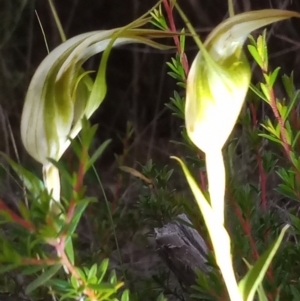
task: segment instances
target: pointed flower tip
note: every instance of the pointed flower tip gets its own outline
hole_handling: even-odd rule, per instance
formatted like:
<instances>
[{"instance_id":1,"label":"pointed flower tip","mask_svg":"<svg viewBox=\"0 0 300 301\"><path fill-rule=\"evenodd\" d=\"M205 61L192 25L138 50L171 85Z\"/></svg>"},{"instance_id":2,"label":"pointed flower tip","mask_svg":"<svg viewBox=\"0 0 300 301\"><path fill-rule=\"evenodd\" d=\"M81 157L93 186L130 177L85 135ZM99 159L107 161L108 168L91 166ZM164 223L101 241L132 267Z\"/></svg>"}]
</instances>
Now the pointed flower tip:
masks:
<instances>
[{"instance_id":1,"label":"pointed flower tip","mask_svg":"<svg viewBox=\"0 0 300 301\"><path fill-rule=\"evenodd\" d=\"M229 55L236 51L237 48L241 48L246 40L249 34L253 31L276 22L295 17L300 17L298 12L276 9L267 9L263 10L258 10L242 13L229 18L218 25L208 36L204 44L214 59L219 59L223 56Z\"/></svg>"}]
</instances>

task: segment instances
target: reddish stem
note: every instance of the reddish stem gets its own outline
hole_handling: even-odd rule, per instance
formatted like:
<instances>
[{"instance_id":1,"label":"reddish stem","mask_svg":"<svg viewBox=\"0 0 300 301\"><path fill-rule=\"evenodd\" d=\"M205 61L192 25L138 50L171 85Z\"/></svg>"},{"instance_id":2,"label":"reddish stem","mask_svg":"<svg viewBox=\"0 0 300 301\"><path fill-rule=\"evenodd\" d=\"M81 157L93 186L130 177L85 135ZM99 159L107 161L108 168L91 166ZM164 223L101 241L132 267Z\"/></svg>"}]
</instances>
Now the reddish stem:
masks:
<instances>
[{"instance_id":1,"label":"reddish stem","mask_svg":"<svg viewBox=\"0 0 300 301\"><path fill-rule=\"evenodd\" d=\"M252 234L251 225L249 221L250 220L245 220L243 217L242 211L241 210L234 200L231 197L231 202L234 206L234 209L237 216L242 227L244 232L248 239L252 250L252 256L256 261L259 257L259 254L254 240Z\"/></svg>"},{"instance_id":2,"label":"reddish stem","mask_svg":"<svg viewBox=\"0 0 300 301\"><path fill-rule=\"evenodd\" d=\"M260 177L261 196L261 202L262 208L264 212L267 212L267 204L266 189L267 175L264 170L261 156L258 150L256 150L256 154L257 158L259 171Z\"/></svg>"},{"instance_id":3,"label":"reddish stem","mask_svg":"<svg viewBox=\"0 0 300 301\"><path fill-rule=\"evenodd\" d=\"M202 191L206 191L207 187L207 178L205 172L204 172L200 170L200 187Z\"/></svg>"},{"instance_id":4,"label":"reddish stem","mask_svg":"<svg viewBox=\"0 0 300 301\"><path fill-rule=\"evenodd\" d=\"M51 258L44 259L28 258L22 258L21 260L23 265L54 265L59 263L60 262L56 259L49 259Z\"/></svg>"},{"instance_id":5,"label":"reddish stem","mask_svg":"<svg viewBox=\"0 0 300 301\"><path fill-rule=\"evenodd\" d=\"M67 233L65 232L60 235L57 243L54 244L55 249L60 258L61 263L77 280L81 285L85 285L85 284L80 275L69 259L65 252ZM83 180L85 172L85 163L88 156L86 149L82 149L82 157L77 173L77 179L76 183L74 187L74 192L75 194L79 193L81 189L83 184ZM76 201L75 196L71 201L67 212L66 221L66 225L70 224L73 218L76 207ZM97 300L94 291L86 287L83 292L85 295L89 297L89 300Z\"/></svg>"},{"instance_id":6,"label":"reddish stem","mask_svg":"<svg viewBox=\"0 0 300 301\"><path fill-rule=\"evenodd\" d=\"M257 111L253 103L250 103L250 110L252 115L252 119L253 127L254 129L257 125L258 121L257 115Z\"/></svg>"},{"instance_id":7,"label":"reddish stem","mask_svg":"<svg viewBox=\"0 0 300 301\"><path fill-rule=\"evenodd\" d=\"M267 191L266 193L267 187L266 189L267 175L263 167L263 165L262 158L260 154L257 145L255 148L259 171L260 178L261 196L261 204L264 212L267 212L267 196L266 198ZM251 113L252 115L252 119L253 129L255 129L258 123L256 109L253 103L251 103L250 106ZM270 264L267 274L268 277L271 282L273 281L273 272L272 267ZM266 230L264 237L266 242L269 233ZM272 301L273 297L269 299Z\"/></svg>"},{"instance_id":8,"label":"reddish stem","mask_svg":"<svg viewBox=\"0 0 300 301\"><path fill-rule=\"evenodd\" d=\"M13 222L17 223L18 224L24 228L31 232L35 232L36 230L35 226L30 222L25 220L10 209L8 207L0 198L0 210L4 211L5 212L9 215Z\"/></svg>"},{"instance_id":9,"label":"reddish stem","mask_svg":"<svg viewBox=\"0 0 300 301\"><path fill-rule=\"evenodd\" d=\"M244 219L241 210L234 200L230 197L231 202L234 206L234 209L237 216L239 220L244 232L248 239L252 250L252 257L253 259L258 260L260 256L257 249L255 242L252 235L251 224L249 219ZM271 264L266 274L271 284L274 280L272 268L272 267ZM273 294L270 300L274 299Z\"/></svg>"},{"instance_id":10,"label":"reddish stem","mask_svg":"<svg viewBox=\"0 0 300 301\"><path fill-rule=\"evenodd\" d=\"M260 177L261 199L261 204L264 212L268 211L267 210L267 199L266 194L267 196L266 189L267 175L264 170L262 158L257 147L255 147L256 157L257 157L259 173ZM250 104L250 109L252 117L252 123L253 125L252 130L256 129L258 122L257 118L257 114L256 109L253 103Z\"/></svg>"},{"instance_id":11,"label":"reddish stem","mask_svg":"<svg viewBox=\"0 0 300 301\"><path fill-rule=\"evenodd\" d=\"M87 151L88 150L84 149L82 151L82 159L79 165L77 173L77 180L74 189L74 191L76 194L80 192L81 188L82 188L85 171L85 163L88 156L87 155ZM66 223L69 224L72 220L76 207L76 201L74 197L73 199L71 199L69 207L67 213L66 219Z\"/></svg>"},{"instance_id":12,"label":"reddish stem","mask_svg":"<svg viewBox=\"0 0 300 301\"><path fill-rule=\"evenodd\" d=\"M283 143L283 147L286 155L289 160L292 164L293 169L296 173L296 177L297 183L300 183L300 171L297 166L294 165L291 158L291 150L292 152L291 146L287 141L285 125L284 126L284 121L278 110L276 103L276 98L274 90L272 87L269 87L270 105L272 109L274 115L278 123L280 128L281 138ZM262 70L264 75L267 76L267 72L266 70ZM297 190L296 194L298 197L299 193Z\"/></svg>"},{"instance_id":13,"label":"reddish stem","mask_svg":"<svg viewBox=\"0 0 300 301\"><path fill-rule=\"evenodd\" d=\"M163 3L165 10L166 11L169 24L170 27L168 29L172 32L176 33L177 31L173 15L173 8L171 3L167 0L163 0ZM180 43L180 41L177 35L173 37L175 45L176 45L177 49L177 51L180 55L182 61L182 65L185 71L185 74L188 75L189 71L189 66L186 55L185 54L181 48Z\"/></svg>"},{"instance_id":14,"label":"reddish stem","mask_svg":"<svg viewBox=\"0 0 300 301\"><path fill-rule=\"evenodd\" d=\"M262 208L264 212L267 212L267 175L264 169L263 164L262 158L259 151L257 147L255 149L258 165L260 179L259 180L260 184L261 196L261 202Z\"/></svg>"},{"instance_id":15,"label":"reddish stem","mask_svg":"<svg viewBox=\"0 0 300 301\"><path fill-rule=\"evenodd\" d=\"M271 86L269 89L270 103L271 108L276 119L279 125L280 129L281 137L283 144L284 149L287 156L290 160L290 155L291 147L287 140L286 133L286 131L282 117L281 117L276 104L276 98L274 90Z\"/></svg>"},{"instance_id":16,"label":"reddish stem","mask_svg":"<svg viewBox=\"0 0 300 301\"><path fill-rule=\"evenodd\" d=\"M80 275L75 268L71 263L65 252L65 239L61 239L60 242L57 243L55 247L60 257L61 263L62 265L66 267L71 274L77 279L81 279Z\"/></svg>"}]
</instances>

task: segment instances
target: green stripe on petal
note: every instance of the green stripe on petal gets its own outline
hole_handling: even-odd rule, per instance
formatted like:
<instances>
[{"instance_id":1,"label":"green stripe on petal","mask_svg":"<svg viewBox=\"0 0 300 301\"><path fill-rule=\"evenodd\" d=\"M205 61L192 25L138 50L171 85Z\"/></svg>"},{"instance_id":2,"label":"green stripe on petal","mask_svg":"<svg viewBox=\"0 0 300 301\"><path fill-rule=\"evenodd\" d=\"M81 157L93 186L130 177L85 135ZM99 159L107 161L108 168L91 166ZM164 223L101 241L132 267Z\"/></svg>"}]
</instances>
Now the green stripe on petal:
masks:
<instances>
[{"instance_id":1,"label":"green stripe on petal","mask_svg":"<svg viewBox=\"0 0 300 301\"><path fill-rule=\"evenodd\" d=\"M243 52L243 45L248 35L254 30L272 23L292 17L300 17L299 13L288 11L270 9L266 10L248 12L236 15L224 21L211 32L204 44L205 49L201 44L202 54L199 52L192 64L191 68L187 81L186 108L185 108L187 132L193 142L201 149L205 152L214 149L221 149L224 145L230 134L241 110L250 82L251 72L246 58Z\"/></svg>"},{"instance_id":2,"label":"green stripe on petal","mask_svg":"<svg viewBox=\"0 0 300 301\"><path fill-rule=\"evenodd\" d=\"M248 88L250 82L251 74L249 65L242 52L238 58L234 55L229 57L220 64L210 68L202 58L200 52L192 64L187 84L187 89L185 113L187 131L192 141L202 150L206 152L212 149L221 149L226 141L232 129L243 104Z\"/></svg>"},{"instance_id":3,"label":"green stripe on petal","mask_svg":"<svg viewBox=\"0 0 300 301\"><path fill-rule=\"evenodd\" d=\"M60 191L59 173L49 162L48 157L58 161L70 144L69 137L74 139L81 129L81 120L84 116L89 119L104 99L107 91L105 75L106 65L110 48L130 43L142 43L161 49L171 48L154 42L150 38L171 36L171 34L153 30L143 30L134 28L139 24L145 24L145 20L141 20L123 28L101 31L96 31L79 35L68 40L53 50L40 65L32 79L26 95L21 122L21 133L22 141L28 153L44 166L44 181L49 192L52 191L55 200L59 201ZM98 73L94 82L82 68L82 64L93 55L105 51Z\"/></svg>"}]
</instances>

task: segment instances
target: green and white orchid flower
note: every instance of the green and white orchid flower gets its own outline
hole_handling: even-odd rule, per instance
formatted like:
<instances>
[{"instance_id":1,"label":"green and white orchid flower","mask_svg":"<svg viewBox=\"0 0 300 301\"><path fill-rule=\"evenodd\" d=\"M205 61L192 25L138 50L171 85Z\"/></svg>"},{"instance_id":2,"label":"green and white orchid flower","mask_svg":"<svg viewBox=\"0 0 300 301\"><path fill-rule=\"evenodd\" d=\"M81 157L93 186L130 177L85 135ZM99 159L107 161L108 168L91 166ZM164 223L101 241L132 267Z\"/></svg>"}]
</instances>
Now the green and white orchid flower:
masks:
<instances>
[{"instance_id":1,"label":"green and white orchid flower","mask_svg":"<svg viewBox=\"0 0 300 301\"><path fill-rule=\"evenodd\" d=\"M193 61L187 81L187 95L185 111L187 132L194 143L202 150L207 153L215 149L221 149L224 145L233 128L242 107L249 86L251 75L249 64L243 50L243 46L249 34L254 30L275 22L293 17L300 16L295 12L271 9L266 10L246 12L227 19L214 29L206 39L202 48Z\"/></svg>"},{"instance_id":2,"label":"green and white orchid flower","mask_svg":"<svg viewBox=\"0 0 300 301\"><path fill-rule=\"evenodd\" d=\"M219 220L223 223L224 209L223 203L225 187L225 173L222 154L222 149L232 130L241 110L249 87L251 76L250 66L243 50L243 46L248 36L252 31L277 21L299 16L297 12L271 9L247 12L232 17L224 21L211 32L201 48L193 62L187 80L187 87L185 111L185 121L188 135L195 145L205 153L208 172L208 179L210 187L218 187L218 189L210 189L211 204L218 216Z\"/></svg>"},{"instance_id":3,"label":"green and white orchid flower","mask_svg":"<svg viewBox=\"0 0 300 301\"><path fill-rule=\"evenodd\" d=\"M143 43L161 49L167 49L171 48L152 41L151 38L164 37L170 35L161 31L136 28L146 23L147 19L142 19L122 28L84 33L69 39L50 52L37 69L32 79L27 92L21 120L21 135L22 141L28 153L37 161L43 165L44 184L56 202L60 200L60 183L58 170L48 159L59 160L70 144L70 139L75 138L81 129L81 121L83 117L89 118L103 101L107 91L105 73L108 55L112 47L118 46L130 43ZM104 51L100 66L94 82L82 68L83 63L92 56Z\"/></svg>"},{"instance_id":4,"label":"green and white orchid flower","mask_svg":"<svg viewBox=\"0 0 300 301\"><path fill-rule=\"evenodd\" d=\"M250 84L251 72L248 62L243 50L243 46L248 36L252 31L272 23L294 17L300 17L300 13L289 11L270 9L248 12L233 16L223 22L212 31L203 44L197 36L193 28L178 5L174 2L178 10L194 38L200 50L193 62L187 80L187 86L185 110L185 120L187 133L192 142L206 154L206 166L208 178L210 200L207 201L185 165L180 159L176 158L180 163L202 213L211 238L217 263L220 268L230 296L231 301L249 301L253 299L256 290L270 262L264 263L265 270L261 269L257 278L246 277L247 281L238 286L232 264L230 238L224 226L225 169L223 160L222 149L228 138L240 113ZM270 252L268 261L275 253ZM282 236L278 241L282 241Z\"/></svg>"}]
</instances>

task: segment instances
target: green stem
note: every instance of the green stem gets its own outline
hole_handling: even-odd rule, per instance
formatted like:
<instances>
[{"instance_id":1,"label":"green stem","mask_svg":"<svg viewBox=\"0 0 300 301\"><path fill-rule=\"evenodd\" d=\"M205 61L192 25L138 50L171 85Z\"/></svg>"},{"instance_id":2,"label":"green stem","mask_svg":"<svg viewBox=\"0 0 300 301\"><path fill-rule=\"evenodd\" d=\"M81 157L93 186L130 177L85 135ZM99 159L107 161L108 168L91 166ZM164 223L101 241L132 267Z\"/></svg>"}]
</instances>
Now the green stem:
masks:
<instances>
[{"instance_id":1,"label":"green stem","mask_svg":"<svg viewBox=\"0 0 300 301\"><path fill-rule=\"evenodd\" d=\"M228 6L229 16L232 17L234 16L234 9L233 0L228 0Z\"/></svg>"},{"instance_id":2,"label":"green stem","mask_svg":"<svg viewBox=\"0 0 300 301\"><path fill-rule=\"evenodd\" d=\"M217 222L220 222L224 228L224 215L225 193L226 178L225 167L223 157L222 150L217 150L206 153L206 164L208 181L210 198L211 206L216 215ZM219 266L229 294L231 301L242 301L242 298L238 288L232 263L231 258L231 253L230 242L229 245L222 250L218 249L215 249L216 258L218 266ZM218 239L215 236L214 239ZM229 258L226 260L224 259Z\"/></svg>"},{"instance_id":3,"label":"green stem","mask_svg":"<svg viewBox=\"0 0 300 301\"><path fill-rule=\"evenodd\" d=\"M62 42L65 42L67 39L63 29L62 25L58 16L57 11L54 5L53 0L48 0L49 5L51 9L55 22L61 38Z\"/></svg>"},{"instance_id":4,"label":"green stem","mask_svg":"<svg viewBox=\"0 0 300 301\"><path fill-rule=\"evenodd\" d=\"M218 151L210 152L206 153L206 165L208 181L211 206L221 224L224 225L224 211L225 183L226 179L224 162L222 153L222 149Z\"/></svg>"},{"instance_id":5,"label":"green stem","mask_svg":"<svg viewBox=\"0 0 300 301\"><path fill-rule=\"evenodd\" d=\"M41 31L43 36L46 49L48 54L50 53L50 52L47 40L44 29L43 28L41 21L37 12L36 13L35 11L36 15Z\"/></svg>"},{"instance_id":6,"label":"green stem","mask_svg":"<svg viewBox=\"0 0 300 301\"><path fill-rule=\"evenodd\" d=\"M92 165L92 168L95 175L102 191L107 209L108 213L108 215L111 227L112 227L113 234L115 241L117 249L119 259L123 276L123 277L126 282L127 277L125 272L122 258L117 236L116 232L116 228L114 222L111 210L110 205L105 192L100 178L94 165Z\"/></svg>"},{"instance_id":7,"label":"green stem","mask_svg":"<svg viewBox=\"0 0 300 301\"><path fill-rule=\"evenodd\" d=\"M217 264L219 267L222 275L230 297L230 301L243 301L241 294L239 290L234 271L232 263L231 247L230 238L224 226L221 224L219 219L212 207L208 203L195 180L194 180L185 164L179 159L175 157L171 157L178 161L181 165L189 185L194 195L204 219L212 243ZM218 158L222 160L222 155L220 150ZM215 158L216 157L211 156L211 159Z\"/></svg>"},{"instance_id":8,"label":"green stem","mask_svg":"<svg viewBox=\"0 0 300 301\"><path fill-rule=\"evenodd\" d=\"M51 198L50 206L49 210L53 213L57 214L57 215L61 214L61 209L59 205L60 201L61 186L60 181L60 176L59 171L56 166L55 166L51 163L49 163L45 165L44 164L42 169L43 175L43 180L46 188L48 192L52 199Z\"/></svg>"},{"instance_id":9,"label":"green stem","mask_svg":"<svg viewBox=\"0 0 300 301\"><path fill-rule=\"evenodd\" d=\"M232 261L227 261L223 260L222 263L218 263L219 266L225 283L227 288L230 299L230 301L243 301L241 294L238 287L234 271L232 265ZM230 258L232 254L228 254L227 258Z\"/></svg>"}]
</instances>

